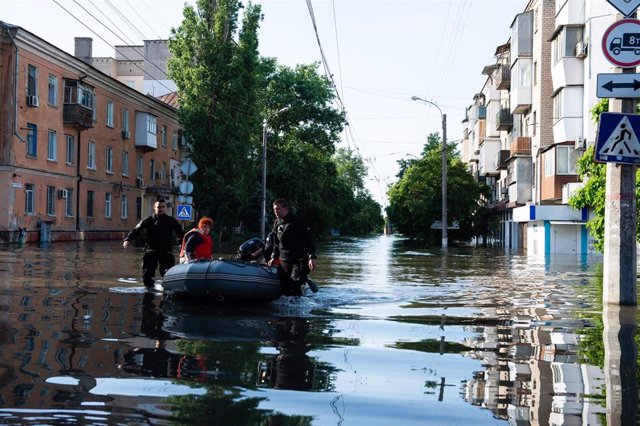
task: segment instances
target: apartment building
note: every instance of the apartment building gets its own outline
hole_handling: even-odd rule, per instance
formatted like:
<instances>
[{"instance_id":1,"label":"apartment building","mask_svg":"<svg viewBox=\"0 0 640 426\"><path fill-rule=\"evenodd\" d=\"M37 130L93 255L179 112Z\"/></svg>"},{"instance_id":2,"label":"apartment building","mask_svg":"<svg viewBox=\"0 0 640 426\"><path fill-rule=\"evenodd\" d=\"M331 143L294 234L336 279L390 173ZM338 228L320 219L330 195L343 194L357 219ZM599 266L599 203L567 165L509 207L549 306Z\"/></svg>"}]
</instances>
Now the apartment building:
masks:
<instances>
[{"instance_id":1,"label":"apartment building","mask_svg":"<svg viewBox=\"0 0 640 426\"><path fill-rule=\"evenodd\" d=\"M63 240L120 238L144 216L152 212L152 206L157 197L163 197L170 206L175 206L183 142L175 108L160 100L144 94L91 66L91 39L77 38L75 55L70 55L20 27L0 22L0 112L0 196L5 202L0 204L0 231L5 240L14 240L17 230L26 228L28 241L58 241Z\"/></svg>"},{"instance_id":2,"label":"apartment building","mask_svg":"<svg viewBox=\"0 0 640 426\"><path fill-rule=\"evenodd\" d=\"M605 30L616 18L616 9L602 0L530 0L522 13L515 16L511 24L512 35L508 42L495 48L495 63L486 66L481 72L488 76L483 87L467 110L463 135L463 158L478 179L487 183L493 190L488 205L491 216L492 242L508 249L522 250L531 256L544 258L557 254L573 254L582 255L595 253L593 240L584 225L589 218L588 208L577 212L568 205L570 195L582 185L576 171L576 164L587 146L595 142L596 126L591 120L589 111L598 101L595 95L597 74L612 71L599 46Z\"/></svg>"}]
</instances>

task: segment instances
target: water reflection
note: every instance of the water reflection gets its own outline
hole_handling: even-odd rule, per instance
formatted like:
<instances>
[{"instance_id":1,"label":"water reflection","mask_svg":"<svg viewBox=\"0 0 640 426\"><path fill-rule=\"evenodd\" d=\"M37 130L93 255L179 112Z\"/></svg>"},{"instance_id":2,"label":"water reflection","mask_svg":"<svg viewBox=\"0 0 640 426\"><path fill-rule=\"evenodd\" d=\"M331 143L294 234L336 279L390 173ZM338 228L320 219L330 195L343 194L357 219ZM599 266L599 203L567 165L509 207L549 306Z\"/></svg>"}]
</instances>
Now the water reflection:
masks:
<instances>
[{"instance_id":1,"label":"water reflection","mask_svg":"<svg viewBox=\"0 0 640 426\"><path fill-rule=\"evenodd\" d=\"M299 300L285 299L263 306L221 305L168 298L146 291L125 279L138 271L141 252L122 252L118 243L79 243L0 250L0 424L108 423L200 423L205 419L226 424L507 424L635 424L637 419L637 310L599 308L595 269L585 266L584 259L557 257L551 263L489 250L451 248L447 255L392 237L337 240L321 248L325 267L313 273L321 292Z\"/></svg>"}]
</instances>

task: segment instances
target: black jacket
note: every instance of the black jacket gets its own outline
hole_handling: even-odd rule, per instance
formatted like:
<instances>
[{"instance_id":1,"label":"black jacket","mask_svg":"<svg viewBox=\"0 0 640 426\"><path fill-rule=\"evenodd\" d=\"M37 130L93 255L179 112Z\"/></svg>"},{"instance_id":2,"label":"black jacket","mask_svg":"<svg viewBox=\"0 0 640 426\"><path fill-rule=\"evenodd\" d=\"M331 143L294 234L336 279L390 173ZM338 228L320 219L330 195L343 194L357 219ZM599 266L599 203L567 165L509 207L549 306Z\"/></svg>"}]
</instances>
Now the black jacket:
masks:
<instances>
[{"instance_id":1,"label":"black jacket","mask_svg":"<svg viewBox=\"0 0 640 426\"><path fill-rule=\"evenodd\" d=\"M275 219L272 232L273 238L273 248L272 259L279 259L284 262L293 263L307 259L316 259L316 250L311 238L309 230L293 213L289 212L286 216L280 219Z\"/></svg>"},{"instance_id":2,"label":"black jacket","mask_svg":"<svg viewBox=\"0 0 640 426\"><path fill-rule=\"evenodd\" d=\"M147 239L145 249L149 250L165 252L170 252L174 244L181 242L184 232L180 223L177 219L166 214L158 215L154 213L141 221L130 231L125 240L132 242L143 230L147 230ZM177 241L172 238L173 232L177 237Z\"/></svg>"}]
</instances>

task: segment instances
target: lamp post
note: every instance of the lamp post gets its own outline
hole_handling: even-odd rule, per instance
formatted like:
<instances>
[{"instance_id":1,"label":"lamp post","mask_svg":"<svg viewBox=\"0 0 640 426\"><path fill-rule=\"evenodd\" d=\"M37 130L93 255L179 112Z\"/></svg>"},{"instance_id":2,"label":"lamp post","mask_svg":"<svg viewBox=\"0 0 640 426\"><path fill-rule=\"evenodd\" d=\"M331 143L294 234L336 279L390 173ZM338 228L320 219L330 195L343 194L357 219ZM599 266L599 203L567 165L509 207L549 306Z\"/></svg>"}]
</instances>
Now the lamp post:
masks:
<instances>
[{"instance_id":1,"label":"lamp post","mask_svg":"<svg viewBox=\"0 0 640 426\"><path fill-rule=\"evenodd\" d=\"M263 119L263 129L262 152L262 203L261 226L261 237L263 241L265 240L266 218L266 186L267 164L267 141L268 119L273 117L289 109L289 107L283 107Z\"/></svg>"},{"instance_id":2,"label":"lamp post","mask_svg":"<svg viewBox=\"0 0 640 426\"><path fill-rule=\"evenodd\" d=\"M448 246L448 235L447 226L448 222L447 215L447 150L446 146L447 142L446 129L446 114L444 114L439 106L435 103L416 96L410 97L414 101L419 101L436 107L440 113L442 121L442 248L446 249Z\"/></svg>"}]
</instances>

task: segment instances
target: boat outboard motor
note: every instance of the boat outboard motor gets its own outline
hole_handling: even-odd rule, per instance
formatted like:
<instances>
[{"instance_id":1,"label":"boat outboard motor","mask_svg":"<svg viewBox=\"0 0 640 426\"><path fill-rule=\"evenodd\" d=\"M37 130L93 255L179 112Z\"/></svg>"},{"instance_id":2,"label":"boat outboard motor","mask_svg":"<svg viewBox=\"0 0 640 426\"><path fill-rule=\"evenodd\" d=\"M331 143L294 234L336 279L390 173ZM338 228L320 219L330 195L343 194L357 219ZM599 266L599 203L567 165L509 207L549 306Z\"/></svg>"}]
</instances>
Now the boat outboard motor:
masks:
<instances>
[{"instance_id":1,"label":"boat outboard motor","mask_svg":"<svg viewBox=\"0 0 640 426\"><path fill-rule=\"evenodd\" d=\"M255 237L248 240L241 244L238 250L237 254L237 258L244 261L258 261L263 256L264 248L264 244L260 238Z\"/></svg>"}]
</instances>

